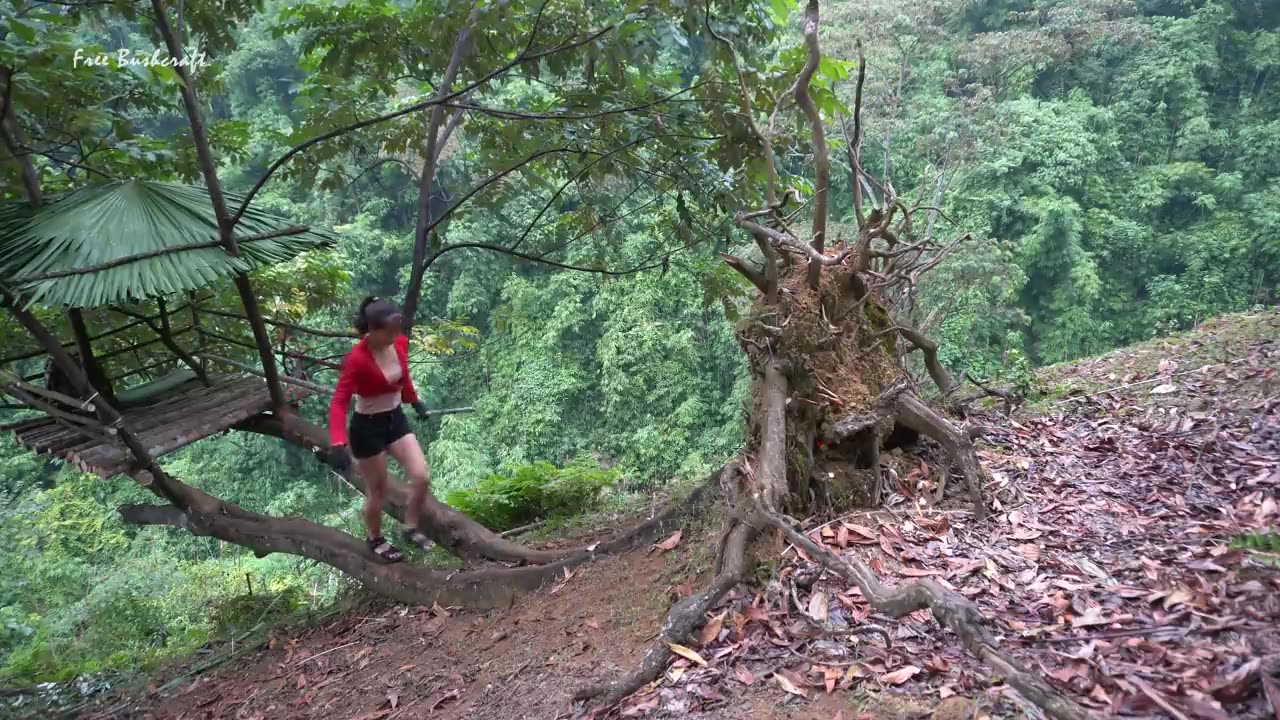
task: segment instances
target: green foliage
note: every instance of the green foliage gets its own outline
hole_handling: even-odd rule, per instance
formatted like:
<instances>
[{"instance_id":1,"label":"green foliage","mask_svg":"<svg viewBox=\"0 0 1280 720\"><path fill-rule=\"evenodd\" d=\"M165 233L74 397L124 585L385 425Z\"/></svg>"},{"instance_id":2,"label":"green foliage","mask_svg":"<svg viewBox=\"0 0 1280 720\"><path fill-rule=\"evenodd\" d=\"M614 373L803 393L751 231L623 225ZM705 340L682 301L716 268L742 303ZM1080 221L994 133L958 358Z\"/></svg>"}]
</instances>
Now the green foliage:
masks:
<instances>
[{"instance_id":1,"label":"green foliage","mask_svg":"<svg viewBox=\"0 0 1280 720\"><path fill-rule=\"evenodd\" d=\"M1280 533L1275 530L1269 530L1261 532L1242 535L1233 539L1232 547L1249 551L1254 554L1256 558L1265 563L1275 566L1280 568Z\"/></svg>"},{"instance_id":2,"label":"green foliage","mask_svg":"<svg viewBox=\"0 0 1280 720\"><path fill-rule=\"evenodd\" d=\"M119 303L139 302L155 296L186 293L264 265L287 262L304 251L330 246L334 240L327 231L317 230L243 242L244 257L236 257L217 247L156 256L91 273L23 283L25 279L177 247L205 243L217 238L218 226L206 191L193 186L143 181L129 181L88 188L50 200L38 208L12 202L0 208L0 275L19 280L16 289L31 302L87 308ZM239 227L245 237L287 229L292 223L251 206Z\"/></svg>"},{"instance_id":3,"label":"green foliage","mask_svg":"<svg viewBox=\"0 0 1280 720\"><path fill-rule=\"evenodd\" d=\"M334 249L260 263L251 276L265 312L309 326L345 329L361 296L405 294L421 203L435 221L485 179L502 174L433 229L410 372L431 407L475 406L475 412L414 423L431 465L434 491L494 529L606 507L701 476L741 446L749 378L732 327L755 291L718 253L761 262L752 241L730 229L731 212L761 206L764 163L740 116L736 72L704 23L733 40L762 126L804 62L794 0L717 0L711 3L555 0L476 3L272 0L186 6L186 32L214 61L196 72L223 185L245 192L287 148L338 127L404 107L437 91L460 28L476 19L454 88L470 84L512 61L538 22L537 51L613 27L587 44L503 69L464 98L470 105L441 151L436 175L419 196L429 109L315 144L272 176L253 206L294 223L333 228ZM1026 393L1034 367L1186 327L1216 313L1276 301L1280 259L1280 97L1274 90L1280 19L1267 3L1043 0L1022 2L843 0L822 5L823 56L810 93L830 126L832 233L847 238L854 212L841 123L852 110L857 41L870 59L862 109L862 165L919 210L911 239L972 236L922 281L910 320L938 339L945 365ZM0 680L21 682L137 668L332 600L342 587L337 574L277 554L264 558L174 529L124 527L112 507L150 500L137 487L91 480L16 450L5 439L0 454ZM30 158L49 197L104 181L60 157L123 179L192 182L199 174L171 72L133 67L71 68L74 50L150 49L156 39L147 19L125 4L38 5L19 0L3 7L0 66L16 68L11 96L16 117L40 150ZM246 508L360 532L359 500L308 454L269 438L232 432L165 457L169 471ZM193 195L178 217L146 212L120 222L98 213L85 224L125 248L150 221L191 242L210 239L207 202ZM774 128L781 186L813 193L807 124L785 107ZM112 280L113 289L176 290L208 284L155 271L148 277ZM239 320L205 315L204 327L247 343L251 334ZM534 256L586 269L650 268L622 276L565 271L529 261ZM2 313L0 334L7 351L32 345ZM239 308L238 293L226 282L210 286L215 307ZM334 338L301 349L336 360L351 343ZM102 341L106 352L151 338L144 327ZM107 364L114 375L138 368L147 356L122 352ZM69 338L65 316L57 308L36 307L39 317ZM105 310L86 317L92 333L119 323ZM305 401L301 416L323 418L325 400ZM231 345L218 353L258 362L252 350ZM517 245L523 257L494 254L485 247ZM47 283L51 300L77 283ZM331 385L332 371L318 369L309 379ZM57 146L74 137L89 155ZM9 182L0 197L19 198L21 187Z\"/></svg>"},{"instance_id":4,"label":"green foliage","mask_svg":"<svg viewBox=\"0 0 1280 720\"><path fill-rule=\"evenodd\" d=\"M470 517L495 530L512 528L543 518L558 518L583 512L598 507L601 491L617 482L620 474L616 468L605 470L589 458L578 458L562 469L544 461L511 468L502 473L490 475L469 488L451 490L446 497L447 502Z\"/></svg>"}]
</instances>

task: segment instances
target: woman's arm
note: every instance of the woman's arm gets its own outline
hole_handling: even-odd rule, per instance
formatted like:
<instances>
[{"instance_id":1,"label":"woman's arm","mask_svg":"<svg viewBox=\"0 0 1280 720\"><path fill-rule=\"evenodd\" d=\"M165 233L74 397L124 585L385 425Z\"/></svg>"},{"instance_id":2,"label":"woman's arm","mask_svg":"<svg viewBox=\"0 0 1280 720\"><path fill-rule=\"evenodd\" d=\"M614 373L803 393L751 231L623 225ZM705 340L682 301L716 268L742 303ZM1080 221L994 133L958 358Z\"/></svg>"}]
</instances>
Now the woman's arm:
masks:
<instances>
[{"instance_id":1,"label":"woman's arm","mask_svg":"<svg viewBox=\"0 0 1280 720\"><path fill-rule=\"evenodd\" d=\"M419 398L414 387L409 370L407 354L408 348L408 338L402 334L396 339L395 343L398 359L401 365L402 376L403 380L402 389L402 403L415 404L419 402Z\"/></svg>"},{"instance_id":2,"label":"woman's arm","mask_svg":"<svg viewBox=\"0 0 1280 720\"><path fill-rule=\"evenodd\" d=\"M340 366L338 381L329 408L329 434L331 446L345 445L347 441L346 421L351 397L353 392L355 364L352 353L348 353L344 358Z\"/></svg>"}]
</instances>

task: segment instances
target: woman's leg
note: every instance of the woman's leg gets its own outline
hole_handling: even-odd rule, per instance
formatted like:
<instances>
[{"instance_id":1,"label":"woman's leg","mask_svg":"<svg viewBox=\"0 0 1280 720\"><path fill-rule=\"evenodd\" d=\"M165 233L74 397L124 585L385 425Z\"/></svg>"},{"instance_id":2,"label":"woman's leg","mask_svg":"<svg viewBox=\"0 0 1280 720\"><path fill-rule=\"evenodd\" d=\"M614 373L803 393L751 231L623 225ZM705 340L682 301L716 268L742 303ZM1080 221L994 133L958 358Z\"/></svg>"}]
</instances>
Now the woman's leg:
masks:
<instances>
[{"instance_id":1,"label":"woman's leg","mask_svg":"<svg viewBox=\"0 0 1280 720\"><path fill-rule=\"evenodd\" d=\"M365 484L365 499L363 509L367 538L371 539L381 536L381 523L388 479L388 472L385 452L371 457L356 460L357 469Z\"/></svg>"},{"instance_id":2,"label":"woman's leg","mask_svg":"<svg viewBox=\"0 0 1280 720\"><path fill-rule=\"evenodd\" d=\"M387 452L393 456L402 468L406 480L410 485L409 499L405 514L405 525L410 529L419 527L420 511L429 490L429 468L420 445L413 434L407 434L388 445Z\"/></svg>"}]
</instances>

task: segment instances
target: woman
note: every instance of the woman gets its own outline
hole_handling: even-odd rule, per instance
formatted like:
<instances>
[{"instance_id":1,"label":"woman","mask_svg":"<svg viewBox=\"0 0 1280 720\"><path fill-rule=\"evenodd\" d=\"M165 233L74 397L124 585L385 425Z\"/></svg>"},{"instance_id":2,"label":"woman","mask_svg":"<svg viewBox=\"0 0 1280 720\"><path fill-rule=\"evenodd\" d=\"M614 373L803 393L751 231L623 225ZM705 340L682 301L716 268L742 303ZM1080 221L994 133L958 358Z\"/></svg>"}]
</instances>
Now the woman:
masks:
<instances>
[{"instance_id":1,"label":"woman","mask_svg":"<svg viewBox=\"0 0 1280 720\"><path fill-rule=\"evenodd\" d=\"M426 551L432 544L419 527L420 510L428 491L428 465L400 404L409 402L421 417L427 415L427 407L418 398L409 374L407 359L408 339L401 333L402 315L397 305L382 299L370 297L362 301L354 325L362 337L343 360L329 412L331 463L339 472L347 473L354 455L357 470L365 483L364 517L368 548L379 559L390 564L404 559L403 553L381 535L381 522L388 478L387 453L396 459L410 484L409 500L405 513L405 540ZM346 423L348 407L354 395L355 405L348 434Z\"/></svg>"}]
</instances>

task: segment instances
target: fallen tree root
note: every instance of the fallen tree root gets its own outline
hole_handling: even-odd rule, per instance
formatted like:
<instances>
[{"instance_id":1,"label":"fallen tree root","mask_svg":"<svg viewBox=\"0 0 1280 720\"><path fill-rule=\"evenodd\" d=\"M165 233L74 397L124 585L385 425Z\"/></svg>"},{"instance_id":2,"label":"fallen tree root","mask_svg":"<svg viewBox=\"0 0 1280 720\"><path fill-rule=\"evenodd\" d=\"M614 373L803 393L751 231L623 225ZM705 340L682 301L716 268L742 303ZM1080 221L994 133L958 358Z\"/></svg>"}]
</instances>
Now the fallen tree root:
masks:
<instances>
[{"instance_id":1,"label":"fallen tree root","mask_svg":"<svg viewBox=\"0 0 1280 720\"><path fill-rule=\"evenodd\" d=\"M960 639L963 646L992 669L1005 682L1055 720L1091 720L1095 715L1061 695L1040 678L1000 651L985 627L983 618L975 605L961 595L929 580L914 582L891 591L885 588L874 573L857 558L845 559L836 555L800 532L786 519L761 504L761 513L793 543L801 548L825 567L858 586L869 603L880 613L899 618L921 609L929 609L940 624L952 630Z\"/></svg>"},{"instance_id":2,"label":"fallen tree root","mask_svg":"<svg viewBox=\"0 0 1280 720\"><path fill-rule=\"evenodd\" d=\"M727 535L720 561L720 571L705 589L674 604L669 611L657 638L645 654L638 669L629 675L612 681L582 688L575 693L574 700L585 700L603 696L602 707L611 707L655 679L664 671L671 654L671 643L684 643L694 629L704 624L706 613L718 602L720 598L742 580L746 566L746 547L756 532L749 524L733 520L734 524Z\"/></svg>"},{"instance_id":3,"label":"fallen tree root","mask_svg":"<svg viewBox=\"0 0 1280 720\"><path fill-rule=\"evenodd\" d=\"M248 548L260 556L281 552L317 560L341 570L374 591L401 602L428 606L434 603L482 609L509 607L517 596L558 580L568 569L586 563L604 553L620 552L635 546L677 524L716 493L721 471L715 472L693 493L661 516L610 541L587 550L574 551L554 563L464 572L443 572L408 563L382 564L373 560L361 540L345 532L299 518L279 518L254 513L173 480L193 500L188 511L169 505L123 505L117 510L126 523L178 527L196 535L212 537Z\"/></svg>"},{"instance_id":4,"label":"fallen tree root","mask_svg":"<svg viewBox=\"0 0 1280 720\"><path fill-rule=\"evenodd\" d=\"M973 504L976 517L982 521L988 514L985 501L982 496L979 464L968 429L958 429L912 393L903 393L896 398L895 419L907 427L940 442L948 452L947 464L957 463L965 480L970 500ZM946 486L945 474L936 491L935 502L941 502Z\"/></svg>"},{"instance_id":5,"label":"fallen tree root","mask_svg":"<svg viewBox=\"0 0 1280 720\"><path fill-rule=\"evenodd\" d=\"M566 561L576 564L595 556L625 552L653 540L664 532L668 532L688 514L692 506L702 503L710 492L718 487L723 468L714 472L688 497L675 503L662 513L606 542L587 548L540 550L510 541L434 498L429 493L421 510L422 530L445 551L466 560L479 559L535 565L560 563ZM327 435L318 427L296 416L263 414L240 423L236 429L280 438L316 453L328 449ZM405 484L390 481L386 491L385 512L403 522L409 494ZM339 476L364 495L364 483L356 472Z\"/></svg>"}]
</instances>

